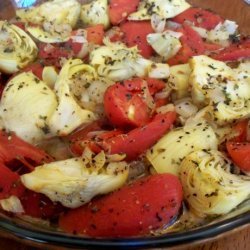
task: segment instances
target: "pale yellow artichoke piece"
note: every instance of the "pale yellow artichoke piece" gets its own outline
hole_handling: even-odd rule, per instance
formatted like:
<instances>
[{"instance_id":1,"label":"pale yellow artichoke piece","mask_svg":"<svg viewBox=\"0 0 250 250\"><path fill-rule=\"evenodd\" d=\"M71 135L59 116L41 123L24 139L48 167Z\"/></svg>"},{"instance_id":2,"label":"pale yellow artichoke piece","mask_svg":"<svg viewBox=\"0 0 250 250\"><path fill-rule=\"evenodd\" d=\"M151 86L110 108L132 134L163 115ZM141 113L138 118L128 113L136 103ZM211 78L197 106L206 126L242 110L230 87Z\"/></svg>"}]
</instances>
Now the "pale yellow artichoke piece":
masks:
<instances>
[{"instance_id":1,"label":"pale yellow artichoke piece","mask_svg":"<svg viewBox=\"0 0 250 250\"><path fill-rule=\"evenodd\" d=\"M191 72L191 70L189 64L181 64L179 65L171 66L170 69L170 75L168 79L168 84L171 89L173 89L173 93L172 96L174 100L179 99L190 96L190 92L189 90L190 86L189 83L189 79Z\"/></svg>"},{"instance_id":2,"label":"pale yellow artichoke piece","mask_svg":"<svg viewBox=\"0 0 250 250\"><path fill-rule=\"evenodd\" d=\"M163 137L150 149L146 152L146 157L153 167L157 173L170 173L178 176L180 168L180 164L185 157L192 152L201 149L217 149L218 142L215 134L213 130L209 124L203 121L195 123L190 126L186 126L181 128L177 128L170 131Z\"/></svg>"},{"instance_id":3,"label":"pale yellow artichoke piece","mask_svg":"<svg viewBox=\"0 0 250 250\"><path fill-rule=\"evenodd\" d=\"M21 21L27 23L26 28L29 33L34 37L40 41L48 43L53 43L64 42L68 40L71 34L72 29L76 26L76 24L79 19L80 15L81 7L80 3L76 0L52 0L44 3L38 6L27 9L20 9L16 11L16 15L20 18Z\"/></svg>"},{"instance_id":4,"label":"pale yellow artichoke piece","mask_svg":"<svg viewBox=\"0 0 250 250\"><path fill-rule=\"evenodd\" d=\"M198 150L185 157L181 164L180 171L180 177L182 184L185 198L192 210L201 216L214 216L226 214L236 207L250 196L250 177L232 173L232 169L234 168L233 163L220 152L214 150L210 151Z\"/></svg>"},{"instance_id":5,"label":"pale yellow artichoke piece","mask_svg":"<svg viewBox=\"0 0 250 250\"><path fill-rule=\"evenodd\" d=\"M16 73L21 69L25 67L35 59L37 55L38 50L36 45L32 39L31 39L27 33L15 25L11 24L6 21L0 21L0 71L10 74Z\"/></svg>"},{"instance_id":6,"label":"pale yellow artichoke piece","mask_svg":"<svg viewBox=\"0 0 250 250\"><path fill-rule=\"evenodd\" d=\"M52 90L47 85L47 84L40 80L30 72L25 72L16 76L10 80L4 90L0 105L0 113L4 126L7 130L14 131L19 137L28 142L35 144L50 135L50 130L48 126L48 121L52 115L57 106L57 101L56 96Z\"/></svg>"},{"instance_id":7,"label":"pale yellow artichoke piece","mask_svg":"<svg viewBox=\"0 0 250 250\"><path fill-rule=\"evenodd\" d=\"M138 11L133 13L129 15L128 19L131 20L150 20L152 15L156 14L162 18L171 18L181 13L189 8L191 6L184 0L142 0L138 8Z\"/></svg>"},{"instance_id":8,"label":"pale yellow artichoke piece","mask_svg":"<svg viewBox=\"0 0 250 250\"><path fill-rule=\"evenodd\" d=\"M55 84L55 90L58 100L58 105L55 111L48 122L52 132L60 136L64 136L68 134L81 125L85 123L89 123L96 119L96 117L94 113L88 110L81 108L70 89L72 84L74 84L74 76L84 71L86 67L80 59L69 59L64 65L60 72Z\"/></svg>"},{"instance_id":9,"label":"pale yellow artichoke piece","mask_svg":"<svg viewBox=\"0 0 250 250\"><path fill-rule=\"evenodd\" d=\"M106 0L96 0L86 4L82 5L81 14L81 19L85 25L92 26L99 24L103 24L106 30L108 28L110 24L108 12L108 1Z\"/></svg>"},{"instance_id":10,"label":"pale yellow artichoke piece","mask_svg":"<svg viewBox=\"0 0 250 250\"><path fill-rule=\"evenodd\" d=\"M76 158L54 162L37 167L33 172L21 176L21 180L25 187L36 192L45 194L47 196L54 202L59 202L65 206L65 207L74 208L78 207L90 201L94 196L108 193L117 189L124 185L128 177L128 167L127 163L123 161L119 162L106 162L105 155L102 151L100 154L96 156L90 155L91 158Z\"/></svg>"}]
</instances>

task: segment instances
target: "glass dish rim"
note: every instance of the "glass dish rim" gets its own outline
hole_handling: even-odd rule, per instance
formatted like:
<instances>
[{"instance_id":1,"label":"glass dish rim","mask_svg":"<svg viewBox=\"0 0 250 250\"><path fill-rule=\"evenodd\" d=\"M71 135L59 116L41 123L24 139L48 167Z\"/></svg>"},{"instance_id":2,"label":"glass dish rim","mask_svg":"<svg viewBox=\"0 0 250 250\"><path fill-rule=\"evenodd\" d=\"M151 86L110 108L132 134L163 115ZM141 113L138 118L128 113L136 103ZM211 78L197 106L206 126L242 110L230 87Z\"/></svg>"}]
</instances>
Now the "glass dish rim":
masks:
<instances>
[{"instance_id":1,"label":"glass dish rim","mask_svg":"<svg viewBox=\"0 0 250 250\"><path fill-rule=\"evenodd\" d=\"M61 232L39 231L39 229L29 229L28 226L20 225L11 221L7 218L0 218L0 231L7 233L21 239L27 240L31 243L47 244L51 246L66 247L69 249L75 248L96 249L100 249L104 247L109 247L109 249L127 249L133 249L159 247L172 247L204 240L207 240L245 225L250 224L250 210L234 217L230 218L208 225L188 231L169 233L164 235L151 237L121 238L90 238L75 236Z\"/></svg>"}]
</instances>

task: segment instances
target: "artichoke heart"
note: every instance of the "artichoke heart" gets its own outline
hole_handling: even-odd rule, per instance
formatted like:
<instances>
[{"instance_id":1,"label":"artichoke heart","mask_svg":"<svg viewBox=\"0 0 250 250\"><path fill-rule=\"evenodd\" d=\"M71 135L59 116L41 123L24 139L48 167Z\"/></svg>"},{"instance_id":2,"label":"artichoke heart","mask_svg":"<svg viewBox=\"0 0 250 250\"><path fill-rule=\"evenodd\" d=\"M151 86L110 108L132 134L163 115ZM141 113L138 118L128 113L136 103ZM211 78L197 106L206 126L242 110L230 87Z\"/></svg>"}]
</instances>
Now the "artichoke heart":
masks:
<instances>
[{"instance_id":1,"label":"artichoke heart","mask_svg":"<svg viewBox=\"0 0 250 250\"><path fill-rule=\"evenodd\" d=\"M97 70L97 73L101 76L109 79L115 81L120 81L128 79L134 76L143 77L148 76L156 78L167 78L169 75L169 67L167 64L155 63L149 60L143 58L139 53L137 47L127 48L124 44L120 43L112 43L106 38L104 41L105 46L101 46L93 50L90 54L90 64L94 66Z\"/></svg>"},{"instance_id":2,"label":"artichoke heart","mask_svg":"<svg viewBox=\"0 0 250 250\"><path fill-rule=\"evenodd\" d=\"M240 68L236 69L232 69L223 62L218 61L205 56L197 56L190 59L190 64L192 72L189 80L192 87L192 96L194 103L200 106L207 106L209 111L212 115L217 124L222 125L232 122L237 119L242 119L250 116L250 95L249 72Z\"/></svg>"},{"instance_id":3,"label":"artichoke heart","mask_svg":"<svg viewBox=\"0 0 250 250\"><path fill-rule=\"evenodd\" d=\"M154 33L147 35L147 41L153 48L157 53L158 55L162 56L164 60L167 60L175 55L179 50L182 46L180 40L179 42L179 38L183 35L180 33L168 30L161 33Z\"/></svg>"},{"instance_id":4,"label":"artichoke heart","mask_svg":"<svg viewBox=\"0 0 250 250\"><path fill-rule=\"evenodd\" d=\"M36 58L38 50L36 45L32 39L30 38L28 34L21 29L15 25L11 24L6 21L0 21L0 71L10 74L15 73L26 66Z\"/></svg>"},{"instance_id":5,"label":"artichoke heart","mask_svg":"<svg viewBox=\"0 0 250 250\"><path fill-rule=\"evenodd\" d=\"M129 15L128 19L131 20L150 20L152 15L155 14L163 18L170 18L174 17L179 14L188 9L191 6L184 0L142 0L138 8L138 11L133 13Z\"/></svg>"},{"instance_id":6,"label":"artichoke heart","mask_svg":"<svg viewBox=\"0 0 250 250\"><path fill-rule=\"evenodd\" d=\"M39 6L26 9L20 9L15 12L19 19L27 24L26 30L34 37L40 41L48 43L64 42L68 40L70 36L72 30L75 26L78 20L80 15L81 7L80 3L76 0L54 0L43 3Z\"/></svg>"},{"instance_id":7,"label":"artichoke heart","mask_svg":"<svg viewBox=\"0 0 250 250\"><path fill-rule=\"evenodd\" d=\"M183 187L186 200L191 208L200 216L213 216L225 214L229 212L250 196L250 179L249 177L232 173L233 164L220 152L215 150L209 151L205 151L199 150L188 155L181 164L180 171L180 177Z\"/></svg>"},{"instance_id":8,"label":"artichoke heart","mask_svg":"<svg viewBox=\"0 0 250 250\"><path fill-rule=\"evenodd\" d=\"M91 26L99 24L103 24L105 28L108 28L110 24L109 20L108 9L108 0L95 0L90 3L82 5L81 14L81 20L82 20L84 24Z\"/></svg>"},{"instance_id":9,"label":"artichoke heart","mask_svg":"<svg viewBox=\"0 0 250 250\"><path fill-rule=\"evenodd\" d=\"M66 207L75 208L80 206L90 201L94 196L108 193L121 187L126 182L128 175L128 166L125 161L115 162L107 161L103 151L94 157L92 154L85 155L81 158L76 158L54 162L37 167L33 172L21 176L21 180L25 187L36 192L42 193L49 197L53 202L59 202Z\"/></svg>"},{"instance_id":10,"label":"artichoke heart","mask_svg":"<svg viewBox=\"0 0 250 250\"><path fill-rule=\"evenodd\" d=\"M47 137L50 132L48 125L48 121L56 108L57 104L56 96L52 90L42 81L41 81L30 72L25 72L16 76L9 81L4 90L0 105L0 114L5 128L16 133L19 137L28 142L34 144Z\"/></svg>"},{"instance_id":11,"label":"artichoke heart","mask_svg":"<svg viewBox=\"0 0 250 250\"><path fill-rule=\"evenodd\" d=\"M152 148L147 151L146 157L155 169L157 173L171 173L177 175L179 174L180 166L183 159L189 154L194 151L201 149L217 149L217 144L218 144L216 136L213 130L206 121L202 121L191 125L180 128L173 129L158 141Z\"/></svg>"},{"instance_id":12,"label":"artichoke heart","mask_svg":"<svg viewBox=\"0 0 250 250\"><path fill-rule=\"evenodd\" d=\"M80 72L84 71L85 67L86 67L80 59L71 59L66 62L61 70L57 79L55 83L55 90L58 100L58 105L55 111L49 119L48 123L52 132L60 136L65 136L71 132L79 126L84 123L89 123L96 118L93 112L81 108L73 94L71 90L71 84L73 84L72 78Z\"/></svg>"}]
</instances>

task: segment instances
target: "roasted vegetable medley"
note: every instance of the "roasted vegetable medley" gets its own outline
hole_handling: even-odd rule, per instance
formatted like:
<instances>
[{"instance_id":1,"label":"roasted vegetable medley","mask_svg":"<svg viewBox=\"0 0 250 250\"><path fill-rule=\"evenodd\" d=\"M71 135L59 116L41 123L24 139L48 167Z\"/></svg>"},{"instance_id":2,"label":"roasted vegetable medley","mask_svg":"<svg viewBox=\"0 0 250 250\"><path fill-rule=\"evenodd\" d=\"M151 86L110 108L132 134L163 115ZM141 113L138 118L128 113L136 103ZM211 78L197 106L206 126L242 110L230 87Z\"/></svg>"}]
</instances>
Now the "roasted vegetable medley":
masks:
<instances>
[{"instance_id":1,"label":"roasted vegetable medley","mask_svg":"<svg viewBox=\"0 0 250 250\"><path fill-rule=\"evenodd\" d=\"M40 219L65 232L94 237L121 237L151 235L181 230L181 222L197 220L201 224L237 209L238 205L250 198L250 38L240 34L237 24L210 11L192 6L185 0L100 0L87 1L66 0L50 0L29 8L16 10L16 16L10 20L0 20L0 206L3 213L10 213L26 220Z\"/></svg>"}]
</instances>

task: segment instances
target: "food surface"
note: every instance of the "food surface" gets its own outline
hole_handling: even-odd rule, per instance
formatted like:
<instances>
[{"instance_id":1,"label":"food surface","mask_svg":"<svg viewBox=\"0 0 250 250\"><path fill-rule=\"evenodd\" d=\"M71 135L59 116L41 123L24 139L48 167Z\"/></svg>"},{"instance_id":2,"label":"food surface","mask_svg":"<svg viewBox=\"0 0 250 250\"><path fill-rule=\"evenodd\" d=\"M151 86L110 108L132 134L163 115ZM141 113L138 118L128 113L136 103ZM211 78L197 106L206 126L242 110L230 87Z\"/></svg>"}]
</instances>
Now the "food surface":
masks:
<instances>
[{"instance_id":1,"label":"food surface","mask_svg":"<svg viewBox=\"0 0 250 250\"><path fill-rule=\"evenodd\" d=\"M185 230L204 224L238 209L238 205L250 199L250 38L240 34L238 25L233 20L226 20L213 12L192 6L185 0L97 0L90 1L64 0L42 1L44 2L29 8L16 10L16 16L10 20L0 20L0 206L3 213L9 213L24 220L41 219L58 230L73 234L94 237L124 237L153 235L184 230L181 224L186 223Z\"/></svg>"}]
</instances>

